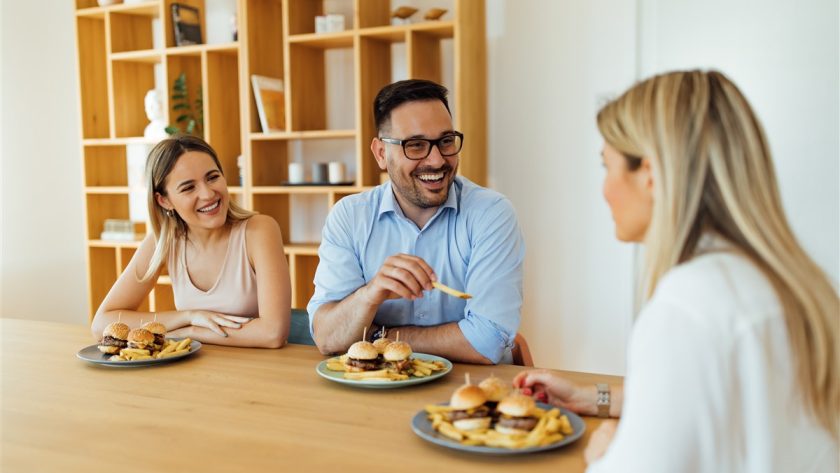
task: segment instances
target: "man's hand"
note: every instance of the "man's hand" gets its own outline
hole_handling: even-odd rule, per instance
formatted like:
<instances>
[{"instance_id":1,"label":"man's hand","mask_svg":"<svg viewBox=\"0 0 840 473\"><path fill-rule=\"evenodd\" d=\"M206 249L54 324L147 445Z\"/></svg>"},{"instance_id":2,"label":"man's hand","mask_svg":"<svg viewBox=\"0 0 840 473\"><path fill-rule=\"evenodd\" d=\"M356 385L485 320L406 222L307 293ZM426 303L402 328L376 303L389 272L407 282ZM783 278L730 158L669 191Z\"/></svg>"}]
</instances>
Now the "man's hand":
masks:
<instances>
[{"instance_id":1,"label":"man's hand","mask_svg":"<svg viewBox=\"0 0 840 473\"><path fill-rule=\"evenodd\" d=\"M364 288L363 298L370 306L377 307L382 304L385 300L401 298L413 300L423 297L423 290L433 290L432 282L437 280L433 270L424 260L416 256L405 254L396 254L387 258L375 276Z\"/></svg>"}]
</instances>

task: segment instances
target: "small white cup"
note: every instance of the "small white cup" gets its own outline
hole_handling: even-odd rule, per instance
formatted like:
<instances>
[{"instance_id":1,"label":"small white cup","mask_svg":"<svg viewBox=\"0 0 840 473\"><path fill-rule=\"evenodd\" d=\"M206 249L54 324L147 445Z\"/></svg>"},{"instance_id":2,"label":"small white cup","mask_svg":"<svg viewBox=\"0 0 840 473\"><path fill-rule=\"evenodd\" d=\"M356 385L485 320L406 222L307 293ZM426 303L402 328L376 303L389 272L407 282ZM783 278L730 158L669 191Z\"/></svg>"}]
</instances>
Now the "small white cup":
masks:
<instances>
[{"instance_id":1,"label":"small white cup","mask_svg":"<svg viewBox=\"0 0 840 473\"><path fill-rule=\"evenodd\" d=\"M288 182L291 184L298 184L304 182L304 167L302 163L289 163L288 168Z\"/></svg>"},{"instance_id":2,"label":"small white cup","mask_svg":"<svg viewBox=\"0 0 840 473\"><path fill-rule=\"evenodd\" d=\"M328 173L328 177L329 183L335 184L340 183L345 181L345 166L343 162L334 162L329 162Z\"/></svg>"},{"instance_id":3,"label":"small white cup","mask_svg":"<svg viewBox=\"0 0 840 473\"><path fill-rule=\"evenodd\" d=\"M328 32L328 23L327 16L320 15L315 17L315 33L324 33Z\"/></svg>"},{"instance_id":4,"label":"small white cup","mask_svg":"<svg viewBox=\"0 0 840 473\"><path fill-rule=\"evenodd\" d=\"M327 14L326 17L326 28L327 32L340 32L345 30L345 19L343 15L339 14Z\"/></svg>"}]
</instances>

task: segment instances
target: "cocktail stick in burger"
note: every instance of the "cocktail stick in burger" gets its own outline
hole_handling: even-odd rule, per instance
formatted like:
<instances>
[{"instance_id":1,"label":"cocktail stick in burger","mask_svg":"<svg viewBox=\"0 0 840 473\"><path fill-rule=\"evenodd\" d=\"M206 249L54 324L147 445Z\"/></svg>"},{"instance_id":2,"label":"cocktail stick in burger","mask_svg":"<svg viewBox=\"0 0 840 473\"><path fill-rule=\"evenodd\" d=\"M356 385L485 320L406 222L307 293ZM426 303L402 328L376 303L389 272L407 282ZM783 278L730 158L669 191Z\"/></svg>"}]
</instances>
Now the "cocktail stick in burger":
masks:
<instances>
[{"instance_id":1,"label":"cocktail stick in burger","mask_svg":"<svg viewBox=\"0 0 840 473\"><path fill-rule=\"evenodd\" d=\"M486 398L483 390L476 385L466 384L456 389L451 396L449 408L453 409L448 413L448 419L457 430L465 431L489 428L491 420L490 412L485 404Z\"/></svg>"},{"instance_id":2,"label":"cocktail stick in burger","mask_svg":"<svg viewBox=\"0 0 840 473\"><path fill-rule=\"evenodd\" d=\"M107 325L103 332L103 338L98 347L98 348L102 353L111 354L117 354L122 348L126 348L128 336L130 329L128 325L120 322L115 322Z\"/></svg>"},{"instance_id":3,"label":"cocktail stick in burger","mask_svg":"<svg viewBox=\"0 0 840 473\"><path fill-rule=\"evenodd\" d=\"M392 340L384 336L387 332L385 332L383 326L383 337L378 339L373 342L374 347L376 348L379 354L383 354L386 348L389 344L393 342Z\"/></svg>"},{"instance_id":4,"label":"cocktail stick in burger","mask_svg":"<svg viewBox=\"0 0 840 473\"><path fill-rule=\"evenodd\" d=\"M539 419L533 415L536 407L534 400L531 397L516 393L506 397L499 402L497 406L499 417L494 429L500 433L512 435L529 433L537 424Z\"/></svg>"}]
</instances>

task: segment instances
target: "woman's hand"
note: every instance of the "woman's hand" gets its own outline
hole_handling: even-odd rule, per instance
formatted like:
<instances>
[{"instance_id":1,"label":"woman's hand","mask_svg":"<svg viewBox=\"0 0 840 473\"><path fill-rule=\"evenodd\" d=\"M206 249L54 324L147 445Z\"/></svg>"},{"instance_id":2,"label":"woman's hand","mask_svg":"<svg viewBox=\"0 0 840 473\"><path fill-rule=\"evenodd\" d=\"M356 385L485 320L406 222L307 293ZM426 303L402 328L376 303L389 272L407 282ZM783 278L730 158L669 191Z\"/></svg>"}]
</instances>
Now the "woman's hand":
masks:
<instances>
[{"instance_id":1,"label":"woman's hand","mask_svg":"<svg viewBox=\"0 0 840 473\"><path fill-rule=\"evenodd\" d=\"M574 383L546 370L530 370L521 372L513 379L513 385L526 395L532 396L538 401L545 402L566 408L579 414L588 415L597 415L595 400L597 393L594 386L590 389L582 388Z\"/></svg>"},{"instance_id":2,"label":"woman's hand","mask_svg":"<svg viewBox=\"0 0 840 473\"><path fill-rule=\"evenodd\" d=\"M227 333L221 328L238 329L244 324L253 319L245 317L241 317L221 314L209 311L198 310L196 311L191 311L189 317L190 324L194 326L204 327L223 337L227 337Z\"/></svg>"},{"instance_id":3,"label":"woman's hand","mask_svg":"<svg viewBox=\"0 0 840 473\"><path fill-rule=\"evenodd\" d=\"M613 420L607 420L602 423L592 434L589 442L584 452L584 457L587 464L590 464L602 457L607 450L616 432L617 426L617 422Z\"/></svg>"}]
</instances>

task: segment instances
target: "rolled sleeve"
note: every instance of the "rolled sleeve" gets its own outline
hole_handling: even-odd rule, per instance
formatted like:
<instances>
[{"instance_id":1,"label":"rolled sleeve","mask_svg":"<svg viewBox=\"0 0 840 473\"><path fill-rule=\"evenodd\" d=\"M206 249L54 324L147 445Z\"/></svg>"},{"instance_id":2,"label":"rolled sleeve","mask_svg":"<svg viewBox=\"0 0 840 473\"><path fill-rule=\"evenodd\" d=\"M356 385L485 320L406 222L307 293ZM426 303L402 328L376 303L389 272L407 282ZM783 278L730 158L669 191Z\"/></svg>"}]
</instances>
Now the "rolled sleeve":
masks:
<instances>
[{"instance_id":1,"label":"rolled sleeve","mask_svg":"<svg viewBox=\"0 0 840 473\"><path fill-rule=\"evenodd\" d=\"M347 207L343 202L339 201L328 216L323 232L321 245L318 252L319 262L314 279L315 291L307 306L310 332L314 334L313 329L314 317L320 307L325 303L342 300L365 283L359 257L354 247L351 221Z\"/></svg>"},{"instance_id":2,"label":"rolled sleeve","mask_svg":"<svg viewBox=\"0 0 840 473\"><path fill-rule=\"evenodd\" d=\"M507 199L501 198L480 215L474 226L473 237L473 248L465 283L466 291L474 296L464 305L465 319L458 323L466 338L480 354L495 363L500 361L506 349L512 348L514 339L520 324L522 297L522 268L524 257L524 243L512 205Z\"/></svg>"}]
</instances>

